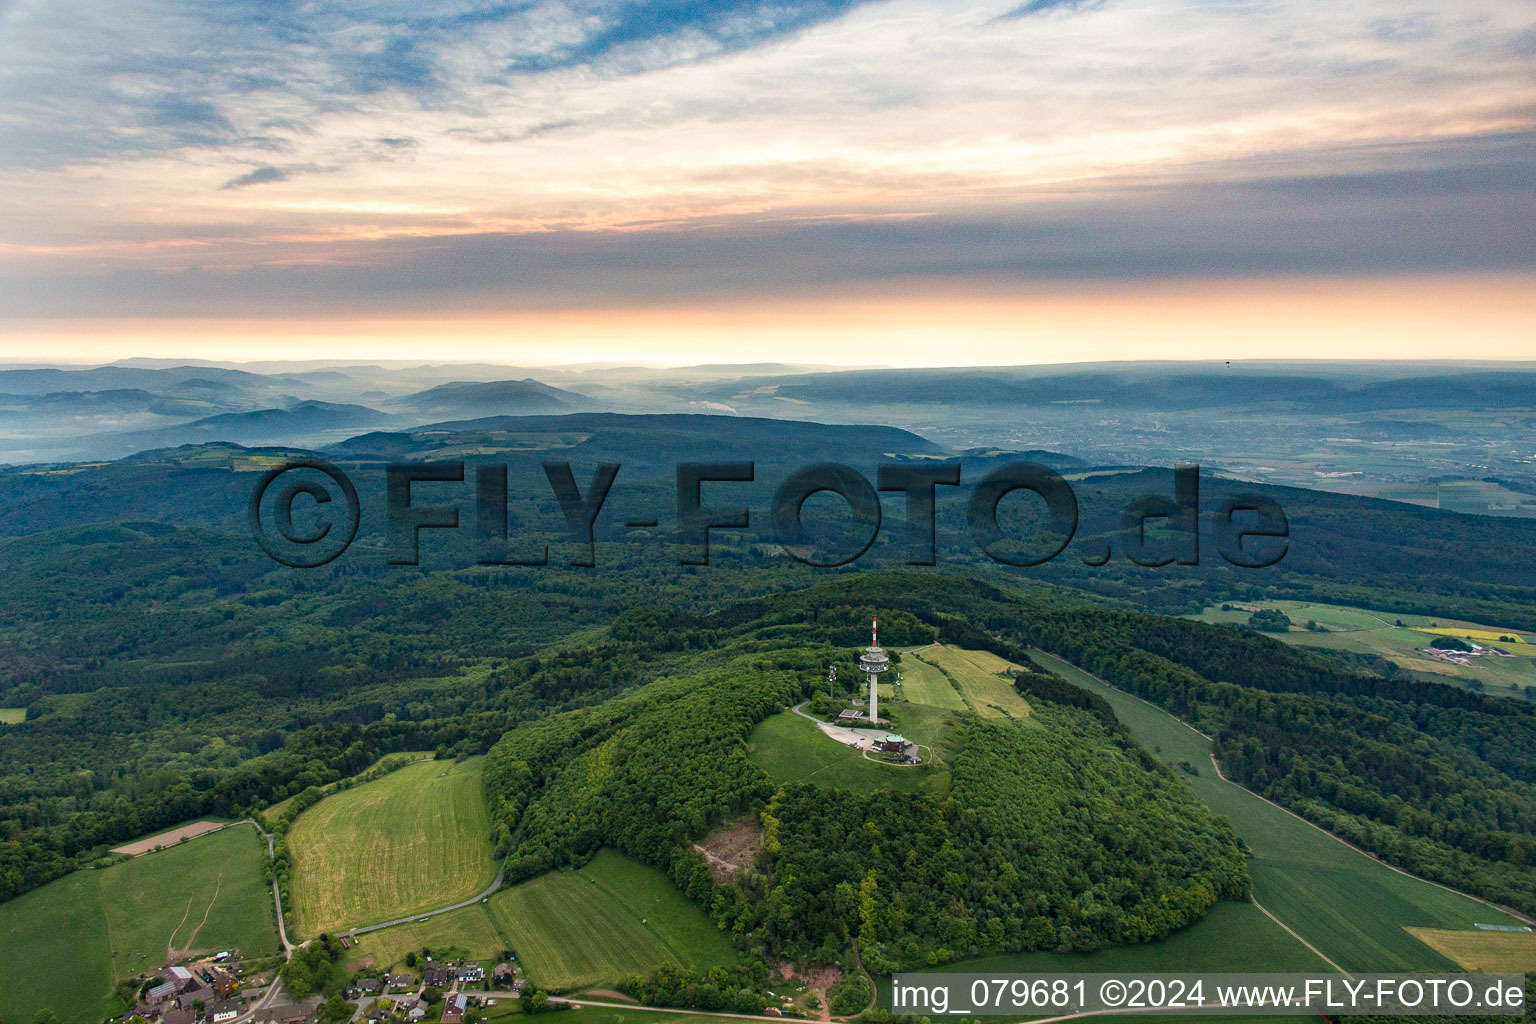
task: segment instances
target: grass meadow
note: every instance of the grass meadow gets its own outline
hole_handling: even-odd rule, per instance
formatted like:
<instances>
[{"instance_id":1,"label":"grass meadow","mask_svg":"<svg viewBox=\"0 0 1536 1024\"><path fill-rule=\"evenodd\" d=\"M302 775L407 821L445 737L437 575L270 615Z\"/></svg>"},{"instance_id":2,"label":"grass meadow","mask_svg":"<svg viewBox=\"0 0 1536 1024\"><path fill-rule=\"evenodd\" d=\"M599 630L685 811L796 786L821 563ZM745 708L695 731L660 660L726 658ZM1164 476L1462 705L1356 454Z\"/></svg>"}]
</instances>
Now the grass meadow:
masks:
<instances>
[{"instance_id":1,"label":"grass meadow","mask_svg":"<svg viewBox=\"0 0 1536 1024\"><path fill-rule=\"evenodd\" d=\"M757 725L748 737L749 757L779 783L804 781L825 787L864 791L887 787L905 791L948 791L949 773L941 764L913 767L893 766L866 759L861 751L850 748L824 734L813 721L789 711L772 716ZM906 728L901 705L892 705L891 711L898 729ZM921 737L914 735L913 740L925 742Z\"/></svg>"},{"instance_id":2,"label":"grass meadow","mask_svg":"<svg viewBox=\"0 0 1536 1024\"><path fill-rule=\"evenodd\" d=\"M552 872L497 892L486 901L420 922L415 921L361 936L354 948L353 963L370 956L381 969L400 964L408 952L456 950L470 960L491 960L507 949L514 951L532 981L545 988L566 992L613 983L629 972L649 973L662 962L673 961L703 969L713 965L735 963L737 953L702 909L688 900L660 871L606 848L582 869Z\"/></svg>"},{"instance_id":3,"label":"grass meadow","mask_svg":"<svg viewBox=\"0 0 1536 1024\"><path fill-rule=\"evenodd\" d=\"M1018 719L1026 718L1030 713L1030 706L1018 693L1011 680L999 674L1016 667L990 652L967 650L953 646L933 645L914 650L903 658L903 667L911 660L924 662L948 674L953 681L952 689L957 687L966 707L984 718L1008 717ZM917 701L909 692L907 699Z\"/></svg>"},{"instance_id":4,"label":"grass meadow","mask_svg":"<svg viewBox=\"0 0 1536 1024\"><path fill-rule=\"evenodd\" d=\"M239 825L102 869L78 871L0 905L0 956L6 964L68 965L67 984L56 970L10 970L0 988L0 1018L26 1022L45 1006L69 1024L96 1020L122 1009L113 995L115 980L158 969L172 955L237 949L250 956L267 956L278 949L265 846L253 829Z\"/></svg>"},{"instance_id":5,"label":"grass meadow","mask_svg":"<svg viewBox=\"0 0 1536 1024\"><path fill-rule=\"evenodd\" d=\"M482 758L471 758L462 762L429 761L410 764L373 781L337 792L299 815L287 837L293 865L289 890L294 942L324 932L372 924L443 906L474 895L490 883L497 872L489 839L489 816L481 780Z\"/></svg>"},{"instance_id":6,"label":"grass meadow","mask_svg":"<svg viewBox=\"0 0 1536 1024\"><path fill-rule=\"evenodd\" d=\"M578 871L552 872L497 894L488 905L492 922L506 935L533 983L558 992L612 983L629 972L648 974L663 962L677 959L672 950L626 906L587 875Z\"/></svg>"}]
</instances>

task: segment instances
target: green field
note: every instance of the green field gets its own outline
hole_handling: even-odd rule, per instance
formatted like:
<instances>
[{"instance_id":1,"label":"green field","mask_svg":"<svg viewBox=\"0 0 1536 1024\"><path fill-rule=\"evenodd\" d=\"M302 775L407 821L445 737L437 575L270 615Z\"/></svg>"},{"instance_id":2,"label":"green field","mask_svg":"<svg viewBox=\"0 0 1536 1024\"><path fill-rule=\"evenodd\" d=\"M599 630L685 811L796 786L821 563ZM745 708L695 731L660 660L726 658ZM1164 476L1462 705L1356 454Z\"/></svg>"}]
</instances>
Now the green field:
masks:
<instances>
[{"instance_id":1,"label":"green field","mask_svg":"<svg viewBox=\"0 0 1536 1024\"><path fill-rule=\"evenodd\" d=\"M19 724L24 722L26 717L26 708L19 708L5 707L0 709L0 724Z\"/></svg>"},{"instance_id":2,"label":"green field","mask_svg":"<svg viewBox=\"0 0 1536 1024\"><path fill-rule=\"evenodd\" d=\"M661 872L606 848L581 870L553 872L494 894L488 901L419 922L413 922L360 936L354 950L353 963L369 955L380 968L398 965L409 951L459 949L471 960L490 960L506 949L514 950L531 979L542 987L565 991L613 983L630 971L648 974L659 964L670 960L704 969L711 965L734 963L738 955L700 907L690 902Z\"/></svg>"},{"instance_id":3,"label":"green field","mask_svg":"<svg viewBox=\"0 0 1536 1024\"><path fill-rule=\"evenodd\" d=\"M25 1022L46 1005L68 1024L91 1021L121 1010L113 996L114 981L163 966L170 952L238 950L249 956L268 956L278 949L265 846L253 829L244 826L227 829L101 870L78 871L0 906L0 956L6 964L69 964L69 984L62 984L51 971L11 970L0 990L0 1017Z\"/></svg>"},{"instance_id":4,"label":"green field","mask_svg":"<svg viewBox=\"0 0 1536 1024\"><path fill-rule=\"evenodd\" d=\"M541 876L498 895L490 905L492 919L508 936L532 982L550 990L567 991L613 982L629 972L648 973L661 963L674 958L668 947L618 900L580 872L562 871Z\"/></svg>"},{"instance_id":5,"label":"green field","mask_svg":"<svg viewBox=\"0 0 1536 1024\"><path fill-rule=\"evenodd\" d=\"M887 787L909 792L922 791L947 792L950 776L941 763L912 767L888 765L865 758L862 752L848 747L824 734L813 722L790 710L766 719L754 728L748 739L749 757L779 783L804 781L825 787L864 791ZM897 705L890 709L882 708L882 719L890 711L898 730L908 729L907 706ZM911 739L920 743L928 742L913 728Z\"/></svg>"},{"instance_id":6,"label":"green field","mask_svg":"<svg viewBox=\"0 0 1536 1024\"><path fill-rule=\"evenodd\" d=\"M466 958L472 960L487 960L499 957L502 950L509 948L508 940L497 930L484 905L475 905L429 918L424 922L415 921L359 936L349 955L349 963L360 964L370 956L375 966L386 968L399 965L409 952L425 949L442 950L451 948L461 950Z\"/></svg>"},{"instance_id":7,"label":"green field","mask_svg":"<svg viewBox=\"0 0 1536 1024\"><path fill-rule=\"evenodd\" d=\"M952 691L957 688L966 707L985 718L1009 717L1017 719L1026 718L1030 713L1030 706L1018 693L1010 679L1001 674L1015 667L993 653L936 644L911 651L910 660L925 663L938 670L941 677L946 673ZM908 700L917 700L909 694Z\"/></svg>"},{"instance_id":8,"label":"green field","mask_svg":"<svg viewBox=\"0 0 1536 1024\"><path fill-rule=\"evenodd\" d=\"M1489 642L1490 638L1507 635L1530 639L1524 631L1439 617L1374 611L1366 608L1295 601L1265 601L1253 606L1276 609L1289 616L1294 626L1289 632L1268 634L1299 646L1377 655L1413 673L1420 679L1482 690L1488 694L1527 699L1524 687L1536 685L1536 644ZM1471 635L1478 643L1500 649L1510 655L1483 655L1464 667L1421 652L1440 631L1447 635ZM1191 617L1211 623L1246 624L1251 613L1241 610L1224 611L1214 605ZM1322 628L1315 631L1303 628L1310 619Z\"/></svg>"},{"instance_id":9,"label":"green field","mask_svg":"<svg viewBox=\"0 0 1536 1024\"><path fill-rule=\"evenodd\" d=\"M580 871L623 905L631 914L647 923L647 927L659 937L681 963L699 966L701 970L710 965L736 963L737 954L721 931L699 906L693 903L658 870L604 848Z\"/></svg>"},{"instance_id":10,"label":"green field","mask_svg":"<svg viewBox=\"0 0 1536 1024\"><path fill-rule=\"evenodd\" d=\"M408 765L378 779L328 796L297 817L287 839L293 862L290 886L292 936L295 941L325 932L370 924L444 906L475 895L492 881L496 873L490 842L488 812L481 782L482 758L472 758L462 762L430 761Z\"/></svg>"},{"instance_id":11,"label":"green field","mask_svg":"<svg viewBox=\"0 0 1536 1024\"><path fill-rule=\"evenodd\" d=\"M319 787L322 793L327 794L334 793L343 783L354 783L366 776L380 774L389 770L394 766L432 759L432 751L424 752L400 752L388 754L380 758L366 770L338 783L332 783ZM295 798L290 796L262 810L259 815L269 829L287 810Z\"/></svg>"},{"instance_id":12,"label":"green field","mask_svg":"<svg viewBox=\"0 0 1536 1024\"><path fill-rule=\"evenodd\" d=\"M495 895L488 906L489 916L519 957L531 981L547 989L570 991L613 983L629 972L648 974L661 963L673 960L702 970L716 963L734 963L736 954L700 908L688 901L660 872L610 851L603 851L582 870L551 872Z\"/></svg>"},{"instance_id":13,"label":"green field","mask_svg":"<svg viewBox=\"0 0 1536 1024\"><path fill-rule=\"evenodd\" d=\"M1211 742L1171 716L1145 702L1106 685L1055 657L1032 651L1037 661L1075 684L1103 696L1142 745L1169 766L1189 765L1197 774L1180 769L1177 774L1214 813L1226 815L1253 853L1250 865L1255 900L1347 971L1447 970L1454 964L1406 931L1407 926L1465 930L1477 923L1514 924L1513 918L1473 900L1403 874L1347 846L1295 816L1216 776L1210 757Z\"/></svg>"},{"instance_id":14,"label":"green field","mask_svg":"<svg viewBox=\"0 0 1536 1024\"><path fill-rule=\"evenodd\" d=\"M944 674L933 664L916 656L915 652L928 648L902 651L902 660L898 667L901 678L904 698L909 702L954 710L966 710L966 704L960 693Z\"/></svg>"}]
</instances>

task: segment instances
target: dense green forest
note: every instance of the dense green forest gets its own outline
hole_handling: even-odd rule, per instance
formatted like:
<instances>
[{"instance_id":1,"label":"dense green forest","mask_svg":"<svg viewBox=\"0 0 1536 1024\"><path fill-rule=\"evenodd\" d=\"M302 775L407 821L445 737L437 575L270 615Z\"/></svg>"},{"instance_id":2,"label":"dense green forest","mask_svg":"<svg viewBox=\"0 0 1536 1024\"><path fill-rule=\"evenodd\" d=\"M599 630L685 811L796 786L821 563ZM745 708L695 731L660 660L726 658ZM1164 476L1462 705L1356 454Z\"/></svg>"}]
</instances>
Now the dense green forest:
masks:
<instances>
[{"instance_id":1,"label":"dense green forest","mask_svg":"<svg viewBox=\"0 0 1536 1024\"><path fill-rule=\"evenodd\" d=\"M945 798L880 789L862 794L802 784L779 788L745 754L750 726L818 688L828 661L854 669L851 650L872 610L881 612L884 632L894 644L924 642L934 631L909 616L862 604L860 581L771 600L700 619L647 615L645 634L663 648L699 652L678 658L664 677L595 708L574 711L512 729L492 750L485 771L512 879L583 861L607 844L667 869L687 893L710 904L723 927L770 955L834 962L850 940L858 941L865 965L878 972L948 961L951 957L1025 949L1081 950L1160 938L1201 915L1216 899L1246 894L1247 872L1230 829L1211 819L1174 778L1082 698L1054 705L1045 678L1034 692L1036 711L1027 721L987 721L967 715L953 742L953 790ZM760 811L766 832L758 862L719 889L692 843L728 821Z\"/></svg>"}]
</instances>

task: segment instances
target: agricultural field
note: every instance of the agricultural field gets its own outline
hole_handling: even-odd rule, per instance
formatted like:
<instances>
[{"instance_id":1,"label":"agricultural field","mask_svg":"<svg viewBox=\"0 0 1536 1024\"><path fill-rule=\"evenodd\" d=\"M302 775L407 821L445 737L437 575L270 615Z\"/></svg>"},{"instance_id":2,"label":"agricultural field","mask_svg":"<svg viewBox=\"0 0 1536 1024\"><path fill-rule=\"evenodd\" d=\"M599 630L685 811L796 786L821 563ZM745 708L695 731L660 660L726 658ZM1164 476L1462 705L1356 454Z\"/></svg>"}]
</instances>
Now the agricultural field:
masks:
<instances>
[{"instance_id":1,"label":"agricultural field","mask_svg":"<svg viewBox=\"0 0 1536 1024\"><path fill-rule=\"evenodd\" d=\"M862 752L848 747L824 734L814 722L790 710L770 717L757 725L748 737L748 756L779 783L805 781L825 787L864 791L887 787L909 792L920 791L948 792L949 772L941 766L898 767L867 759ZM890 710L897 731L907 728L909 705L894 705ZM928 742L918 735L911 738L920 743Z\"/></svg>"},{"instance_id":2,"label":"agricultural field","mask_svg":"<svg viewBox=\"0 0 1536 1024\"><path fill-rule=\"evenodd\" d=\"M992 653L936 644L928 647L915 649L903 656L903 667L912 662L924 663L938 670L941 677L946 674L952 691L957 687L966 707L985 718L1027 718L1031 707L1018 693L1011 680L1000 674L1016 667ZM922 703L909 692L906 699Z\"/></svg>"},{"instance_id":3,"label":"agricultural field","mask_svg":"<svg viewBox=\"0 0 1536 1024\"><path fill-rule=\"evenodd\" d=\"M953 710L966 710L966 704L960 693L944 674L933 664L916 656L916 651L934 649L930 647L902 650L902 659L896 669L900 673L904 699L908 702Z\"/></svg>"},{"instance_id":4,"label":"agricultural field","mask_svg":"<svg viewBox=\"0 0 1536 1024\"><path fill-rule=\"evenodd\" d=\"M703 910L689 901L661 872L606 848L581 870L553 872L496 893L486 901L420 922L415 921L359 936L351 962L370 957L382 969L400 964L409 951L458 949L469 960L491 960L510 948L539 986L565 991L611 983L632 970L645 974L668 959L702 968L736 962L736 952Z\"/></svg>"},{"instance_id":5,"label":"agricultural field","mask_svg":"<svg viewBox=\"0 0 1536 1024\"><path fill-rule=\"evenodd\" d=\"M71 984L61 985L50 971L14 971L0 989L0 1016L13 1021L30 1020L39 1007L49 1007L64 1021L87 1021L120 1011L112 992L115 981L160 967L171 957L230 949L251 956L268 956L278 948L265 845L253 828L240 825L103 869L79 871L0 905L0 956L8 963L71 964Z\"/></svg>"},{"instance_id":6,"label":"agricultural field","mask_svg":"<svg viewBox=\"0 0 1536 1024\"><path fill-rule=\"evenodd\" d=\"M385 968L400 965L407 953L424 949L440 950L457 949L469 960L488 960L498 957L502 950L509 948L507 939L498 932L489 915L487 905L478 904L428 918L425 922L414 921L358 936L349 954L349 964L360 964L370 956L375 966Z\"/></svg>"},{"instance_id":7,"label":"agricultural field","mask_svg":"<svg viewBox=\"0 0 1536 1024\"><path fill-rule=\"evenodd\" d=\"M1153 705L1104 684L1060 659L1035 651L1032 657L1067 680L1104 697L1140 743L1171 768L1214 813L1226 815L1254 855L1249 862L1255 900L1345 971L1453 970L1454 962L1410 933L1407 928L1472 929L1475 923L1518 924L1512 917L1472 899L1406 875L1346 845L1294 815L1215 775L1209 740Z\"/></svg>"},{"instance_id":8,"label":"agricultural field","mask_svg":"<svg viewBox=\"0 0 1536 1024\"><path fill-rule=\"evenodd\" d=\"M569 991L611 983L631 972L647 974L660 964L677 958L660 937L622 903L588 875L578 871L556 871L496 894L488 906L491 920L508 939L532 982L550 990Z\"/></svg>"},{"instance_id":9,"label":"agricultural field","mask_svg":"<svg viewBox=\"0 0 1536 1024\"><path fill-rule=\"evenodd\" d=\"M408 765L373 781L337 792L299 815L287 837L293 864L290 886L292 937L296 941L327 931L362 926L444 906L475 895L491 882L497 873L488 836L489 818L481 780L482 758L472 758L461 762L429 761Z\"/></svg>"},{"instance_id":10,"label":"agricultural field","mask_svg":"<svg viewBox=\"0 0 1536 1024\"><path fill-rule=\"evenodd\" d=\"M328 795L337 791L342 784L356 784L362 779L371 775L375 776L388 771L394 766L432 759L433 755L429 750L420 752L400 752L387 754L380 758L366 770L346 779L319 787L322 793ZM259 815L269 829L286 811L295 798L290 796L262 810Z\"/></svg>"},{"instance_id":11,"label":"agricultural field","mask_svg":"<svg viewBox=\"0 0 1536 1024\"><path fill-rule=\"evenodd\" d=\"M681 963L703 966L734 963L738 956L723 933L701 908L692 902L659 871L611 850L603 849L581 871L643 921L668 947Z\"/></svg>"},{"instance_id":12,"label":"agricultural field","mask_svg":"<svg viewBox=\"0 0 1536 1024\"><path fill-rule=\"evenodd\" d=\"M24 722L26 718L26 708L4 707L0 709L0 724L20 724Z\"/></svg>"},{"instance_id":13,"label":"agricultural field","mask_svg":"<svg viewBox=\"0 0 1536 1024\"><path fill-rule=\"evenodd\" d=\"M1531 932L1499 932L1474 930L1410 929L1419 939L1437 950L1468 971L1493 973L1536 973L1536 935Z\"/></svg>"},{"instance_id":14,"label":"agricultural field","mask_svg":"<svg viewBox=\"0 0 1536 1024\"><path fill-rule=\"evenodd\" d=\"M1428 681L1478 689L1489 694L1529 700L1524 687L1536 685L1536 644L1497 641L1499 636L1514 636L1525 642L1533 638L1525 632L1489 625L1421 615L1388 613L1357 607L1293 601L1265 601L1259 606L1284 612L1294 625L1289 632L1266 634L1300 646L1378 655ZM1462 636L1506 653L1479 656L1463 667L1422 652L1436 635ZM1190 617L1212 623L1245 624L1251 613L1243 610L1224 611L1217 605ZM1305 628L1307 621L1314 621L1320 628L1314 631Z\"/></svg>"}]
</instances>

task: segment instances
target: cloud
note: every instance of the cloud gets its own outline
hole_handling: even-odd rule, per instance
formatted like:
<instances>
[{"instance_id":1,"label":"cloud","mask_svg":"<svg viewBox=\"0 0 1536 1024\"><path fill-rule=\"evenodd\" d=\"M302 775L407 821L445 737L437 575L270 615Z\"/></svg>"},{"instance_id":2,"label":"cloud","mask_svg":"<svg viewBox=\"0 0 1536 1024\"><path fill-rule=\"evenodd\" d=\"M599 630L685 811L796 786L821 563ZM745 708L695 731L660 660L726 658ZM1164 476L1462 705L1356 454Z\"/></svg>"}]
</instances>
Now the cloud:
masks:
<instances>
[{"instance_id":1,"label":"cloud","mask_svg":"<svg viewBox=\"0 0 1536 1024\"><path fill-rule=\"evenodd\" d=\"M229 180L221 188L226 190L254 185L281 182L289 179L292 173L288 170L272 166L263 166Z\"/></svg>"},{"instance_id":2,"label":"cloud","mask_svg":"<svg viewBox=\"0 0 1536 1024\"><path fill-rule=\"evenodd\" d=\"M1245 181L1172 182L1099 194L1064 193L1027 205L958 209L918 219L777 220L750 215L640 231L544 231L335 243L265 243L265 264L227 269L134 270L108 259L93 273L77 265L66 280L12 274L0 276L0 294L10 317L145 315L257 315L275 309L319 315L371 310L401 315L423 310L553 310L599 306L662 306L861 293L907 294L915 281L943 289L1014 289L1054 283L1473 274L1532 274L1536 268L1536 201L1527 184L1536 166L1536 132L1507 139L1398 150L1393 168L1316 175L1252 161Z\"/></svg>"},{"instance_id":3,"label":"cloud","mask_svg":"<svg viewBox=\"0 0 1536 1024\"><path fill-rule=\"evenodd\" d=\"M769 42L841 16L866 0L650 0L622 0L616 3L594 5L582 23L594 26L568 41L561 41L543 51L513 56L506 66L512 73L535 73L600 63L632 71L743 50Z\"/></svg>"},{"instance_id":4,"label":"cloud","mask_svg":"<svg viewBox=\"0 0 1536 1024\"><path fill-rule=\"evenodd\" d=\"M1068 11L1091 10L1103 5L1104 0L1027 0L1029 1L998 16L995 21L1007 21L1052 11Z\"/></svg>"}]
</instances>

